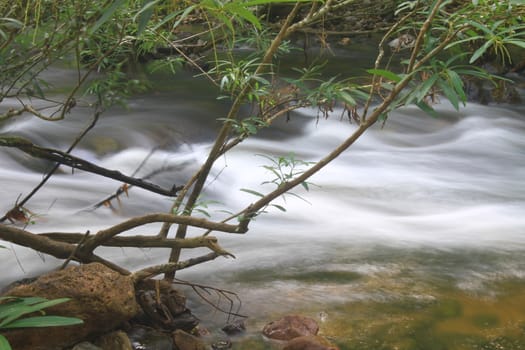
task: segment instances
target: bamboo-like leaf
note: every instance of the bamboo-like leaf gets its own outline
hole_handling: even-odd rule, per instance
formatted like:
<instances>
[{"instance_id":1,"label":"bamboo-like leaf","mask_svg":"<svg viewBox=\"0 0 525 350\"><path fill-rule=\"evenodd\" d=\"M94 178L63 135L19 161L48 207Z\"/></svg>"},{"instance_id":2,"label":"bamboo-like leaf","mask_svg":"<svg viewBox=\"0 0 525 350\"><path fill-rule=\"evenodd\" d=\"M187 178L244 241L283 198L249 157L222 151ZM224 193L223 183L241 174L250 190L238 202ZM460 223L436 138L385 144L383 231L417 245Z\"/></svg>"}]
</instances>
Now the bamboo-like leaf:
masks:
<instances>
[{"instance_id":1,"label":"bamboo-like leaf","mask_svg":"<svg viewBox=\"0 0 525 350\"><path fill-rule=\"evenodd\" d=\"M464 89L463 81L462 80L460 76L453 70L447 70L448 77L449 75L449 80L454 90L457 94L461 102L465 103L467 99Z\"/></svg>"},{"instance_id":2,"label":"bamboo-like leaf","mask_svg":"<svg viewBox=\"0 0 525 350\"><path fill-rule=\"evenodd\" d=\"M160 1L158 0L145 0L144 5L135 16L134 21L138 19L138 23L137 36L139 36L145 29L152 16L154 11L154 6Z\"/></svg>"},{"instance_id":3,"label":"bamboo-like leaf","mask_svg":"<svg viewBox=\"0 0 525 350\"><path fill-rule=\"evenodd\" d=\"M241 188L240 191L241 191L260 197L264 197L264 195L263 194L253 190L244 188Z\"/></svg>"},{"instance_id":4,"label":"bamboo-like leaf","mask_svg":"<svg viewBox=\"0 0 525 350\"><path fill-rule=\"evenodd\" d=\"M98 30L103 24L107 22L116 11L117 9L123 5L126 1L127 0L115 0L112 4L108 5L105 9L102 10L102 15L89 31L89 34L92 34Z\"/></svg>"},{"instance_id":5,"label":"bamboo-like leaf","mask_svg":"<svg viewBox=\"0 0 525 350\"><path fill-rule=\"evenodd\" d=\"M39 311L44 309L70 300L69 298L58 298L60 299L48 300L44 301L31 305L20 305L17 309L10 313L10 315L4 318L0 323L0 328L2 328L24 315L34 312Z\"/></svg>"},{"instance_id":6,"label":"bamboo-like leaf","mask_svg":"<svg viewBox=\"0 0 525 350\"><path fill-rule=\"evenodd\" d=\"M308 182L305 181L301 183L302 187L307 191L309 191L309 186Z\"/></svg>"},{"instance_id":7,"label":"bamboo-like leaf","mask_svg":"<svg viewBox=\"0 0 525 350\"><path fill-rule=\"evenodd\" d=\"M505 42L508 44L514 45L519 47L521 48L525 48L525 41L523 40L517 40L513 39L511 40L506 40Z\"/></svg>"},{"instance_id":8,"label":"bamboo-like leaf","mask_svg":"<svg viewBox=\"0 0 525 350\"><path fill-rule=\"evenodd\" d=\"M9 329L14 328L28 328L47 327L64 326L84 324L83 320L76 318L72 317L52 316L36 316L34 317L30 317L18 319L1 328Z\"/></svg>"},{"instance_id":9,"label":"bamboo-like leaf","mask_svg":"<svg viewBox=\"0 0 525 350\"><path fill-rule=\"evenodd\" d=\"M434 85L440 76L437 74L433 74L435 75L432 75L421 84L415 92L416 92L416 99L418 102L424 99L428 92Z\"/></svg>"},{"instance_id":10,"label":"bamboo-like leaf","mask_svg":"<svg viewBox=\"0 0 525 350\"><path fill-rule=\"evenodd\" d=\"M262 5L274 3L287 3L306 2L312 2L312 0L251 0L243 3L244 6L247 7Z\"/></svg>"},{"instance_id":11,"label":"bamboo-like leaf","mask_svg":"<svg viewBox=\"0 0 525 350\"><path fill-rule=\"evenodd\" d=\"M0 350L12 350L12 349L8 341L4 336L0 334Z\"/></svg>"},{"instance_id":12,"label":"bamboo-like leaf","mask_svg":"<svg viewBox=\"0 0 525 350\"><path fill-rule=\"evenodd\" d=\"M451 103L456 110L459 110L459 99L457 94L451 87L448 83L441 80L437 82L439 83L438 84L443 91L444 94Z\"/></svg>"},{"instance_id":13,"label":"bamboo-like leaf","mask_svg":"<svg viewBox=\"0 0 525 350\"><path fill-rule=\"evenodd\" d=\"M160 22L155 25L155 26L151 29L156 30L174 18L181 14L179 19L175 22L172 28L176 28L196 7L198 5L192 5L188 7L181 13L181 11L174 12L168 15Z\"/></svg>"},{"instance_id":14,"label":"bamboo-like leaf","mask_svg":"<svg viewBox=\"0 0 525 350\"><path fill-rule=\"evenodd\" d=\"M235 15L240 17L249 22L253 25L258 29L261 29L261 25L260 22L256 16L251 11L247 9L245 4L242 3L232 2L224 6L224 9L229 11L231 14L235 16Z\"/></svg>"},{"instance_id":15,"label":"bamboo-like leaf","mask_svg":"<svg viewBox=\"0 0 525 350\"><path fill-rule=\"evenodd\" d=\"M437 112L429 105L425 102L424 101L420 101L415 103L417 107L418 107L423 111L429 115L433 117L437 118L438 116Z\"/></svg>"},{"instance_id":16,"label":"bamboo-like leaf","mask_svg":"<svg viewBox=\"0 0 525 350\"><path fill-rule=\"evenodd\" d=\"M374 75L378 75L383 77L389 80L396 82L396 83L401 81L402 79L400 76L390 71L381 69L368 69L367 72Z\"/></svg>"},{"instance_id":17,"label":"bamboo-like leaf","mask_svg":"<svg viewBox=\"0 0 525 350\"><path fill-rule=\"evenodd\" d=\"M485 53L490 46L492 46L494 39L493 39L486 41L481 47L476 50L472 56L469 61L469 65L473 63Z\"/></svg>"},{"instance_id":18,"label":"bamboo-like leaf","mask_svg":"<svg viewBox=\"0 0 525 350\"><path fill-rule=\"evenodd\" d=\"M345 91L339 91L338 95L339 95L342 100L347 104L351 106L355 106L357 103L353 97L348 93Z\"/></svg>"},{"instance_id":19,"label":"bamboo-like leaf","mask_svg":"<svg viewBox=\"0 0 525 350\"><path fill-rule=\"evenodd\" d=\"M279 205L275 204L272 204L270 205L276 208L283 212L286 212L286 209L283 207Z\"/></svg>"}]
</instances>

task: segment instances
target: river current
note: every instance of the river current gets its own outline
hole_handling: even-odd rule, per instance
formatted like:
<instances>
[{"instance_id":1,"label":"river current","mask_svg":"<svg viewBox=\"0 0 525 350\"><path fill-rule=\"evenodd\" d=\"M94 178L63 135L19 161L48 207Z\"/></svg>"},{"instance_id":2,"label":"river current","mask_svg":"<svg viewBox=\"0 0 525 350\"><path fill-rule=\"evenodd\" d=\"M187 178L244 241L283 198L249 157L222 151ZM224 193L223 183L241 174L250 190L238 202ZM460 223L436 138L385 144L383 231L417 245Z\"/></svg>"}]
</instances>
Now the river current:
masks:
<instances>
[{"instance_id":1,"label":"river current","mask_svg":"<svg viewBox=\"0 0 525 350\"><path fill-rule=\"evenodd\" d=\"M178 273L177 278L235 291L243 302L240 313L247 315L253 349L269 346L257 334L263 323L288 313L300 312L319 319L322 333L343 348L376 349L468 349L510 344L506 349L513 349L524 340L525 314L525 182L525 121L523 106L484 106L471 103L457 112L444 100L436 108L440 117L431 117L412 107L392 113L384 125L376 125L343 155L311 179L310 190L299 189L274 203L286 208L286 213L272 206L254 222L246 235L217 234L222 246L236 256L236 260L222 258ZM150 180L164 186L182 183L204 161L218 123L214 119L225 115L228 106L209 97L213 92L186 76L166 88L133 98L126 108L116 108L106 113L72 154L130 175L148 158L136 175L140 177L162 168L167 169ZM348 136L357 126L340 117L341 111L337 109L329 119L317 119L315 110L301 110L275 129L248 140L217 162L200 203L212 218L224 218L224 210L237 211L258 198L240 189L247 189L263 193L274 189L263 181L272 180L272 174L262 166L271 164L263 154L277 157L294 154L295 158L313 163ZM134 188L112 206L93 210L92 206L118 189L119 182L63 167L26 206L36 215L29 229L35 231L94 232L131 216L170 210L171 200ZM20 195L26 194L40 181L49 164L26 156L17 150L3 149L0 155L0 210L5 213ZM26 136L39 145L64 149L91 119L87 109L80 107L62 122L50 123L24 117L0 126L0 132ZM57 267L60 261L2 242L9 249L0 251L1 285ZM103 255L132 270L165 261L169 252L146 249L100 249ZM198 297L190 297L196 312L205 324L224 323L226 316L199 305ZM159 225L149 225L133 232L156 235ZM184 251L184 257L199 255L207 251Z\"/></svg>"}]
</instances>

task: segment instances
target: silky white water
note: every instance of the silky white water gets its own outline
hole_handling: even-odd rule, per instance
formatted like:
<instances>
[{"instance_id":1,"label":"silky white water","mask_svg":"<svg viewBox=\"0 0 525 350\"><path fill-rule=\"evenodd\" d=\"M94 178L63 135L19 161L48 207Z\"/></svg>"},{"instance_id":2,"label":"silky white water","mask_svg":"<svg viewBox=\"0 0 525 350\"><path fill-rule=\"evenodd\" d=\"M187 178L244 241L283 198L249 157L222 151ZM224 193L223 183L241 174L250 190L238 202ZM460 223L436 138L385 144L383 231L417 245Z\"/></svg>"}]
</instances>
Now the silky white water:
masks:
<instances>
[{"instance_id":1,"label":"silky white water","mask_svg":"<svg viewBox=\"0 0 525 350\"><path fill-rule=\"evenodd\" d=\"M404 295L431 299L433 294L423 287L431 281L439 281L464 291L483 292L494 282L508 278L524 279L525 255L525 119L522 107L469 105L457 112L445 102L437 107L440 117L433 118L414 108L404 108L391 114L384 125L376 125L345 153L310 180L309 193L300 187L293 191L298 197L289 195L276 201L286 212L273 207L255 220L245 236L216 233L222 246L235 255L236 259L223 258L180 272L176 277L236 291L244 302L241 313L259 317L302 309L321 312L335 304L359 300L386 300ZM73 153L102 166L131 175L154 147L161 146L138 172L139 177L163 167L171 168L150 180L166 187L183 183L204 161L218 123L213 120L225 114L227 105L202 101L187 90L177 92L161 92L132 99L127 109L115 109L106 114ZM284 156L293 153L296 159L315 162L349 136L356 125L339 118L341 111L336 111L328 120L316 118L316 111L302 110L277 127L241 144L234 150L218 160L201 201L213 220L225 217L223 210L236 212L258 198L240 189L248 189L264 193L273 189L272 184L260 185L273 177L262 165L271 165L265 156ZM93 205L116 191L121 183L61 166L60 172L25 206L37 215L28 229L35 232L94 232L135 215L168 211L172 200L135 188L118 203L114 201L115 212L105 206L91 211ZM49 164L32 158L15 149L3 149L0 155L0 211L5 212L40 181ZM63 122L49 123L29 118L21 118L1 126L0 133L22 135L42 146L65 148L90 120L87 110L80 109ZM2 241L8 249L0 250L2 268L1 285L57 267L60 261ZM166 261L169 251L146 249L100 249L101 254L132 270ZM404 290L362 282L364 277L395 283L402 280L412 287ZM149 225L133 232L156 235L160 225ZM184 258L207 253L204 249L184 252Z\"/></svg>"}]
</instances>

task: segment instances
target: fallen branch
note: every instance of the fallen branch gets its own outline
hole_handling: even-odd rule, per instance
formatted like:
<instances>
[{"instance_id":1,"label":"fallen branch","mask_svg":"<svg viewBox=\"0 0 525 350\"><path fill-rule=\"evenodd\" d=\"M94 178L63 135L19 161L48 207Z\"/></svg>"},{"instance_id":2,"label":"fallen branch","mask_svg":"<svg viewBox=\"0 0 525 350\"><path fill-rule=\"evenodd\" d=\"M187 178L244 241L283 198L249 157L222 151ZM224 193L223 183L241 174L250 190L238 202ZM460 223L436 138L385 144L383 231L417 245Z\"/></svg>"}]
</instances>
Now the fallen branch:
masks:
<instances>
[{"instance_id":1,"label":"fallen branch","mask_svg":"<svg viewBox=\"0 0 525 350\"><path fill-rule=\"evenodd\" d=\"M171 189L164 189L159 186L138 178L127 176L116 170L110 170L96 165L92 163L64 152L58 150L41 147L34 144L30 141L21 137L11 136L0 137L0 146L17 148L26 153L34 157L50 160L75 168L123 182L128 183L155 193L167 196L175 196L182 187L174 185Z\"/></svg>"}]
</instances>

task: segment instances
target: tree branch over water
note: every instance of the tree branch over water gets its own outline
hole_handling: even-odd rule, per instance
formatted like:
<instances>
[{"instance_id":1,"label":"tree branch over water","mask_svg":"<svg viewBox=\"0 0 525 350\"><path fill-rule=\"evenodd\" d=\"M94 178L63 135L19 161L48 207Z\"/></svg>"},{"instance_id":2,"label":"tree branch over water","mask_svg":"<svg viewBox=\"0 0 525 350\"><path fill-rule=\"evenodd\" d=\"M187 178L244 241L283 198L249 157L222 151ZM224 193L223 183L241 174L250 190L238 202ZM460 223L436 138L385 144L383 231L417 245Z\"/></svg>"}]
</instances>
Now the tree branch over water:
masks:
<instances>
[{"instance_id":1,"label":"tree branch over water","mask_svg":"<svg viewBox=\"0 0 525 350\"><path fill-rule=\"evenodd\" d=\"M155 193L167 196L175 196L182 187L174 185L171 189L164 189L159 186L141 179L127 176L118 171L104 168L65 152L54 149L41 147L34 144L28 140L21 137L13 136L4 136L0 138L0 146L5 147L14 147L34 157L53 161L77 169L96 174L133 185Z\"/></svg>"}]
</instances>

